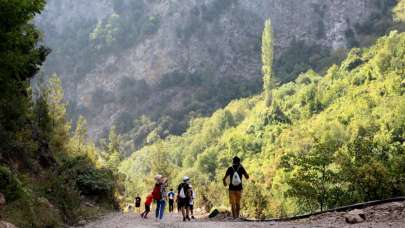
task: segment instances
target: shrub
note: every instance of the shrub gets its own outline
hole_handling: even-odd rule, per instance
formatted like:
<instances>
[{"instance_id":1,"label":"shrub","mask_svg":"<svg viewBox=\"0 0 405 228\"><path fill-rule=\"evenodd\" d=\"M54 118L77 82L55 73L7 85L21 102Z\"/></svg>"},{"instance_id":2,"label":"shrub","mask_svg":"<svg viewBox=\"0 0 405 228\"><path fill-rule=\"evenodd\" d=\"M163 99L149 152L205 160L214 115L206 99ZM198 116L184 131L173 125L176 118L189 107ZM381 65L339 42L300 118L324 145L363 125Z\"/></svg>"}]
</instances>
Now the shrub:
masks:
<instances>
[{"instance_id":1,"label":"shrub","mask_svg":"<svg viewBox=\"0 0 405 228\"><path fill-rule=\"evenodd\" d=\"M0 192L4 194L5 195L6 201L12 201L16 200L20 198L23 192L22 184L21 183L16 176L13 175L11 171L7 168L2 166L0 166Z\"/></svg>"}]
</instances>

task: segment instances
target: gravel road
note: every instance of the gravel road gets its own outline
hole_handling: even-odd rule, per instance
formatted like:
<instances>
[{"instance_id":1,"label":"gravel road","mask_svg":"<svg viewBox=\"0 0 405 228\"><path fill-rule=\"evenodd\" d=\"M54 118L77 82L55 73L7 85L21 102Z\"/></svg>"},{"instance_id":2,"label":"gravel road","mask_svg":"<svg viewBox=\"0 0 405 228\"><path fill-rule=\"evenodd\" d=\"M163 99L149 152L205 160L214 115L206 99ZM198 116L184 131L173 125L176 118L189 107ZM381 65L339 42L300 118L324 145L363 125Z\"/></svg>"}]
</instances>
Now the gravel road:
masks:
<instances>
[{"instance_id":1,"label":"gravel road","mask_svg":"<svg viewBox=\"0 0 405 228\"><path fill-rule=\"evenodd\" d=\"M113 213L106 216L97 221L85 225L84 228L184 228L259 228L263 227L286 228L329 228L333 227L344 228L405 228L405 202L395 202L371 207L363 209L366 219L364 222L356 224L348 224L345 220L345 216L346 212L333 212L311 217L306 219L288 222L236 222L230 219L210 220L206 218L202 218L189 222L182 222L181 218L179 214L172 214L168 215L161 221L157 221L153 218L143 219L137 214L131 213Z\"/></svg>"}]
</instances>

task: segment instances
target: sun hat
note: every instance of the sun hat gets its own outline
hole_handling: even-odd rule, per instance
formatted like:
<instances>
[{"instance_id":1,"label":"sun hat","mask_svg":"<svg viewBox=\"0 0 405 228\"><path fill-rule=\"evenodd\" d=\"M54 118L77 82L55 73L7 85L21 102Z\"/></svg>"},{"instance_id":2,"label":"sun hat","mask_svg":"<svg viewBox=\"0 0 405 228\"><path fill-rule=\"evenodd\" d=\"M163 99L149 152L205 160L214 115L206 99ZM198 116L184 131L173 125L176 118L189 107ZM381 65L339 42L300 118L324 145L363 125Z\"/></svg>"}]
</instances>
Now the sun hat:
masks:
<instances>
[{"instance_id":1,"label":"sun hat","mask_svg":"<svg viewBox=\"0 0 405 228\"><path fill-rule=\"evenodd\" d=\"M154 178L156 181L160 181L162 177L163 176L159 174L154 177Z\"/></svg>"}]
</instances>

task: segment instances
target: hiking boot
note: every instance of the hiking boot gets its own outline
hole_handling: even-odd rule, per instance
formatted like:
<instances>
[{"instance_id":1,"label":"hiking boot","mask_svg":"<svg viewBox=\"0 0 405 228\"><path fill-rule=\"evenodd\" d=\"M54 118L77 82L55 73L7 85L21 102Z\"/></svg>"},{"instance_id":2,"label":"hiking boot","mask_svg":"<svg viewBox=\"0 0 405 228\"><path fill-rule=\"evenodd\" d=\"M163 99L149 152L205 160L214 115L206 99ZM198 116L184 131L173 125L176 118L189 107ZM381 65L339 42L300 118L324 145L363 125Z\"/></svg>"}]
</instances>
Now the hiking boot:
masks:
<instances>
[{"instance_id":1,"label":"hiking boot","mask_svg":"<svg viewBox=\"0 0 405 228\"><path fill-rule=\"evenodd\" d=\"M186 220L185 216L184 218L183 216L183 222L187 221Z\"/></svg>"},{"instance_id":2,"label":"hiking boot","mask_svg":"<svg viewBox=\"0 0 405 228\"><path fill-rule=\"evenodd\" d=\"M186 219L189 221L191 221L189 216L186 216Z\"/></svg>"},{"instance_id":3,"label":"hiking boot","mask_svg":"<svg viewBox=\"0 0 405 228\"><path fill-rule=\"evenodd\" d=\"M195 219L195 217L193 216L191 216L191 219Z\"/></svg>"},{"instance_id":4,"label":"hiking boot","mask_svg":"<svg viewBox=\"0 0 405 228\"><path fill-rule=\"evenodd\" d=\"M244 222L246 221L242 218L238 217L239 218L234 218L234 222Z\"/></svg>"}]
</instances>

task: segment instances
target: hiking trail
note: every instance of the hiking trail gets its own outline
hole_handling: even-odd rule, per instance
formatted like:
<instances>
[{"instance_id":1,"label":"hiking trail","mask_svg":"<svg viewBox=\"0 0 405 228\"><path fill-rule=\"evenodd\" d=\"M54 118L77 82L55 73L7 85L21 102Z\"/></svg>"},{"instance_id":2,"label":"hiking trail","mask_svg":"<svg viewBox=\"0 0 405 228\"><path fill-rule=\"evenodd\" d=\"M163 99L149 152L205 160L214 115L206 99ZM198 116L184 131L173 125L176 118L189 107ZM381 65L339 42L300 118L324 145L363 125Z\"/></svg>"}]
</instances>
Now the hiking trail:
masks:
<instances>
[{"instance_id":1,"label":"hiking trail","mask_svg":"<svg viewBox=\"0 0 405 228\"><path fill-rule=\"evenodd\" d=\"M371 227L376 228L405 228L405 201L400 202L393 202L372 206L362 209L358 209L347 212L330 212L314 216L304 219L285 222L252 222L234 221L226 217L220 216L211 220L206 218L206 216L200 216L195 220L188 222L182 222L181 215L176 213L171 214L167 214L161 222L154 219L153 209L148 219L143 219L136 213L113 213L105 216L99 220L90 223L84 226L84 228L184 228L259 228L263 227L286 228L301 228L320 227L359 228L367 228ZM346 220L347 215L354 212L363 213L365 217L365 221L354 224L349 224Z\"/></svg>"}]
</instances>

